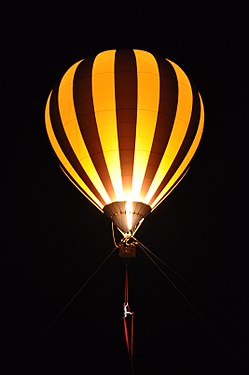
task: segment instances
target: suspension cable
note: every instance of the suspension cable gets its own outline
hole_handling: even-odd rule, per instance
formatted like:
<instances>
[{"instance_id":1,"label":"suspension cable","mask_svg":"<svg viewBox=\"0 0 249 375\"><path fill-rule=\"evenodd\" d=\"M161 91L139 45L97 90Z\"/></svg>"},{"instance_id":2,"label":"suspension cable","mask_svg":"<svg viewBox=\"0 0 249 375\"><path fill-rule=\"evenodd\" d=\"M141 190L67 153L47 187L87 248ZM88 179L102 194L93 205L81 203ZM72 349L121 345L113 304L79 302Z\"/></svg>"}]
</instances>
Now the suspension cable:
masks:
<instances>
[{"instance_id":1,"label":"suspension cable","mask_svg":"<svg viewBox=\"0 0 249 375\"><path fill-rule=\"evenodd\" d=\"M164 261L160 258L153 252L147 247L142 243L134 237L133 238L137 243L140 247L146 250L152 255L165 266L173 273L179 278L191 287L192 287L187 281Z\"/></svg>"},{"instance_id":2,"label":"suspension cable","mask_svg":"<svg viewBox=\"0 0 249 375\"><path fill-rule=\"evenodd\" d=\"M62 315L68 308L76 298L88 284L91 280L103 266L111 256L114 252L116 250L116 246L105 258L97 268L92 273L88 278L70 299L65 305L56 315L51 321L48 325L44 330L41 335L42 336L44 336L46 333Z\"/></svg>"},{"instance_id":3,"label":"suspension cable","mask_svg":"<svg viewBox=\"0 0 249 375\"><path fill-rule=\"evenodd\" d=\"M190 283L183 277L178 273L163 260L159 257L147 247L138 240L133 237L133 238L137 243L140 247L142 247L146 250L153 256L162 264L176 276L184 282L188 287L192 289L193 292L197 294L208 303L211 304L217 310L227 318L233 323L237 323L238 326L241 330L241 327L237 322L233 320L231 316L229 315L222 309L211 300L205 296L205 295L195 288L194 288L192 284Z\"/></svg>"},{"instance_id":4,"label":"suspension cable","mask_svg":"<svg viewBox=\"0 0 249 375\"><path fill-rule=\"evenodd\" d=\"M149 254L148 255L147 248L140 242L138 242L138 244L145 254L152 262L158 269L162 274L169 282L174 288L184 299L195 312L195 313L209 325L205 318L204 318L190 301L185 295L175 284L169 277L161 268Z\"/></svg>"},{"instance_id":5,"label":"suspension cable","mask_svg":"<svg viewBox=\"0 0 249 375\"><path fill-rule=\"evenodd\" d=\"M233 350L223 339L221 336L215 329L206 319L184 294L175 284L170 278L161 268L155 261L149 253L153 254L160 261L180 278L184 281L186 281L158 257L144 245L139 241L135 238L133 239L137 241L138 246L141 248L144 253L152 262L173 287L182 297L192 309L196 314L206 325L212 332L215 336L239 362L241 366L248 370L248 367L242 360Z\"/></svg>"}]
</instances>

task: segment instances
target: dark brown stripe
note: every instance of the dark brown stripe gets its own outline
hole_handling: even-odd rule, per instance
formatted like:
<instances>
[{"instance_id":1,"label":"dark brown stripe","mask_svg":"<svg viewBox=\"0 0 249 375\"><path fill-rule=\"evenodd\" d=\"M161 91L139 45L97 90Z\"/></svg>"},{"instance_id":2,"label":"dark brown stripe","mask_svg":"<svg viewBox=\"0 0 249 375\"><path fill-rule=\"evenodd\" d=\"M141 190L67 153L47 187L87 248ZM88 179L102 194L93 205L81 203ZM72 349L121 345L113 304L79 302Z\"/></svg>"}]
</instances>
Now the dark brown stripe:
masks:
<instances>
[{"instance_id":1,"label":"dark brown stripe","mask_svg":"<svg viewBox=\"0 0 249 375\"><path fill-rule=\"evenodd\" d=\"M115 56L115 86L116 106L117 126L119 146L121 171L123 187L124 192L131 191L132 189L132 181L134 158L137 111L137 71L135 55L133 50L117 50Z\"/></svg>"},{"instance_id":2,"label":"dark brown stripe","mask_svg":"<svg viewBox=\"0 0 249 375\"><path fill-rule=\"evenodd\" d=\"M168 183L175 173L179 167L186 155L193 142L195 136L199 126L200 118L200 101L198 93L196 89L191 84L193 95L193 103L191 116L188 128L185 136L181 146L172 164L157 190L151 199L150 204L154 201ZM185 171L188 166L187 164Z\"/></svg>"},{"instance_id":3,"label":"dark brown stripe","mask_svg":"<svg viewBox=\"0 0 249 375\"><path fill-rule=\"evenodd\" d=\"M58 102L58 94L59 84L52 93L50 103L50 114L51 122L54 134L62 150L69 162L82 180L102 204L105 205L104 201L88 177L72 148L64 130L62 122L59 111ZM70 176L69 172L66 173Z\"/></svg>"},{"instance_id":4,"label":"dark brown stripe","mask_svg":"<svg viewBox=\"0 0 249 375\"><path fill-rule=\"evenodd\" d=\"M160 81L160 92L158 114L157 122L154 137L146 171L141 190L141 197L145 197L156 173L168 143L173 126L177 107L178 93L178 83L174 68L168 61L160 57L155 56L158 65Z\"/></svg>"},{"instance_id":5,"label":"dark brown stripe","mask_svg":"<svg viewBox=\"0 0 249 375\"><path fill-rule=\"evenodd\" d=\"M80 130L90 156L95 168L111 200L115 200L115 192L110 177L105 160L97 127L96 119L94 111L92 92L92 69L95 57L95 56L85 60L77 66L75 74L73 90L73 94L77 118Z\"/></svg>"}]
</instances>

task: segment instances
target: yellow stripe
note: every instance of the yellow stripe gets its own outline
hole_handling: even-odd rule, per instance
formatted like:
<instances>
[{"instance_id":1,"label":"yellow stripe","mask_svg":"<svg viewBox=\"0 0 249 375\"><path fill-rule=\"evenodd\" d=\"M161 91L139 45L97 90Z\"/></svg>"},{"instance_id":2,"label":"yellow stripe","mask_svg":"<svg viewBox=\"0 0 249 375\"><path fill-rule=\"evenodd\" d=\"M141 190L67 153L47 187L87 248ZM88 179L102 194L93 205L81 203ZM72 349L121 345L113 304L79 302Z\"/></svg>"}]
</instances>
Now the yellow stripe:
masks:
<instances>
[{"instance_id":1,"label":"yellow stripe","mask_svg":"<svg viewBox=\"0 0 249 375\"><path fill-rule=\"evenodd\" d=\"M160 87L159 74L157 62L153 55L145 51L134 50L137 67L138 91L137 113L136 136L135 146L134 163L132 187L132 201L141 201L140 193L152 145L157 121L159 101Z\"/></svg>"},{"instance_id":2,"label":"yellow stripe","mask_svg":"<svg viewBox=\"0 0 249 375\"><path fill-rule=\"evenodd\" d=\"M204 125L204 108L201 96L199 93L200 103L200 119L198 128L195 137L191 146L183 161L179 167L175 174L166 186L151 205L152 209L156 208L158 202L163 198L163 201L169 194L170 193L166 194L171 188L184 171L186 169L195 153L200 142L202 136Z\"/></svg>"},{"instance_id":3,"label":"yellow stripe","mask_svg":"<svg viewBox=\"0 0 249 375\"><path fill-rule=\"evenodd\" d=\"M190 83L185 73L173 62L169 61L173 66L177 76L178 86L178 98L177 109L172 131L170 136L169 141L159 166L154 178L149 189L145 199L145 203L149 202L168 171L176 156L181 146L185 136L188 128L192 110L192 103L193 99L192 90Z\"/></svg>"},{"instance_id":4,"label":"yellow stripe","mask_svg":"<svg viewBox=\"0 0 249 375\"><path fill-rule=\"evenodd\" d=\"M77 157L86 173L91 181L107 204L111 202L109 197L95 168L81 134L75 110L73 94L73 83L75 72L81 60L75 64L66 72L61 81L59 88L58 97L59 109L62 122L64 130L72 148Z\"/></svg>"},{"instance_id":5,"label":"yellow stripe","mask_svg":"<svg viewBox=\"0 0 249 375\"><path fill-rule=\"evenodd\" d=\"M90 197L96 204L101 211L103 207L103 206L101 202L95 197L75 171L63 152L54 134L51 123L49 109L50 104L51 92L47 101L45 112L45 120L48 137L53 148L62 165L68 173L78 184Z\"/></svg>"},{"instance_id":6,"label":"yellow stripe","mask_svg":"<svg viewBox=\"0 0 249 375\"><path fill-rule=\"evenodd\" d=\"M114 62L115 60L115 50L111 50L109 51L105 51L97 55L93 64L92 77L92 87L93 101L97 125L104 156L115 193L117 201L121 201L124 199L123 194L122 181L120 163L118 138L117 129L116 111L115 90Z\"/></svg>"}]
</instances>

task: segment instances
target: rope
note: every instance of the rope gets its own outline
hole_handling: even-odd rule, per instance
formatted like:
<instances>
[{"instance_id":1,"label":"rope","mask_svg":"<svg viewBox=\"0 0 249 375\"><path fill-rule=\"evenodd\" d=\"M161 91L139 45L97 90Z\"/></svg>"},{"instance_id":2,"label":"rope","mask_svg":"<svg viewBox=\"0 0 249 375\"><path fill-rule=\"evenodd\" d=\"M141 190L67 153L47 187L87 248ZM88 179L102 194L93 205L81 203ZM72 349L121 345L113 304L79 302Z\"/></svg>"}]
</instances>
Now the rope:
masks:
<instances>
[{"instance_id":1,"label":"rope","mask_svg":"<svg viewBox=\"0 0 249 375\"><path fill-rule=\"evenodd\" d=\"M124 324L124 328L125 340L128 352L130 355L130 343L129 338L127 325L126 321L126 317L123 317Z\"/></svg>"},{"instance_id":2,"label":"rope","mask_svg":"<svg viewBox=\"0 0 249 375\"><path fill-rule=\"evenodd\" d=\"M127 263L126 265L125 277L125 281L124 296L124 303L128 303L128 274Z\"/></svg>"},{"instance_id":3,"label":"rope","mask_svg":"<svg viewBox=\"0 0 249 375\"><path fill-rule=\"evenodd\" d=\"M111 222L112 226L112 234L113 242L116 248L118 248L118 246L116 242L114 230L114 225L113 221Z\"/></svg>"},{"instance_id":4,"label":"rope","mask_svg":"<svg viewBox=\"0 0 249 375\"><path fill-rule=\"evenodd\" d=\"M102 262L83 284L71 298L65 305L57 314L48 325L42 333L41 336L44 336L46 333L53 325L57 320L66 310L72 303L81 292L96 274L102 267L111 256L114 252L116 250L116 246L106 257Z\"/></svg>"},{"instance_id":5,"label":"rope","mask_svg":"<svg viewBox=\"0 0 249 375\"><path fill-rule=\"evenodd\" d=\"M177 277L180 279L195 293L209 304L212 304L212 306L228 319L234 324L237 324L239 329L241 329L241 327L231 316L227 314L227 312L222 309L210 299L206 297L203 293L198 290L190 283L178 273L163 260L160 258L146 246L136 239L134 237L134 239L140 247L146 250L160 262Z\"/></svg>"},{"instance_id":6,"label":"rope","mask_svg":"<svg viewBox=\"0 0 249 375\"><path fill-rule=\"evenodd\" d=\"M244 362L223 339L214 328L204 317L199 311L190 301L185 295L175 284L148 253L149 252L153 255L159 260L169 269L176 275L184 281L186 282L186 281L165 263L151 251L144 245L141 242L134 238L137 242L137 243L145 254L152 262L158 269L162 274L174 288L183 298L196 314L206 325L212 332L215 336L227 349L237 360L243 368L248 370L248 367Z\"/></svg>"}]
</instances>

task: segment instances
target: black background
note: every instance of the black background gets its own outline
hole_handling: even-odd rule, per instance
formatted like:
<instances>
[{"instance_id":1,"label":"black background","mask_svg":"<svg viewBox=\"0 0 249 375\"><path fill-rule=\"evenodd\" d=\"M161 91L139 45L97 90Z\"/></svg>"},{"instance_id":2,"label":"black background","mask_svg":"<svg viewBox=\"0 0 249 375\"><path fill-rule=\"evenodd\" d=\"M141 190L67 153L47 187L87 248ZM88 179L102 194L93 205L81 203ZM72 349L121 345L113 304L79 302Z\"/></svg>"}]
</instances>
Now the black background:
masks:
<instances>
[{"instance_id":1,"label":"black background","mask_svg":"<svg viewBox=\"0 0 249 375\"><path fill-rule=\"evenodd\" d=\"M237 6L218 10L199 4L192 8L178 4L170 7L165 2L101 4L81 3L45 4L12 2L2 7L1 36L1 157L2 183L1 309L2 365L5 373L15 371L36 374L58 374L65 370L68 374L94 373L129 374L129 366L123 331L123 314L124 262L116 251L96 274L90 278L114 247L110 222L76 190L61 171L50 146L45 130L44 115L45 104L50 91L68 68L76 61L107 49L136 48L155 52L177 63L193 81L202 95L205 111L205 127L203 137L189 172L173 192L145 221L137 233L137 238L182 277L185 282L159 263L162 268L189 302L176 289L141 250L137 249L137 256L129 264L129 302L135 313L134 374L248 374L248 333L249 326L248 279L248 241L245 237L247 217L245 184L247 180L246 147L248 121L246 95L248 86L246 68L247 49L245 11Z\"/></svg>"}]
</instances>

